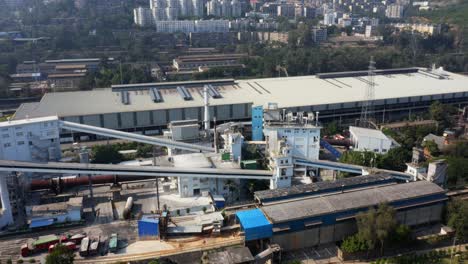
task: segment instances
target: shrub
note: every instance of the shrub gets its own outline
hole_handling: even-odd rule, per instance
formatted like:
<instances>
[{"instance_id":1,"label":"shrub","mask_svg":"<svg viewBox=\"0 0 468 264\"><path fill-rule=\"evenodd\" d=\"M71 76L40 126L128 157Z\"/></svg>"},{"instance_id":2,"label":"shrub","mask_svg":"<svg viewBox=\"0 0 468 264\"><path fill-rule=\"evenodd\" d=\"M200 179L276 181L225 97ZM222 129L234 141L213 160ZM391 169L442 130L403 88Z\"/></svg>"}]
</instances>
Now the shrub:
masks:
<instances>
[{"instance_id":1,"label":"shrub","mask_svg":"<svg viewBox=\"0 0 468 264\"><path fill-rule=\"evenodd\" d=\"M341 249L345 252L350 253L354 253L368 250L368 247L366 241L356 234L357 235L350 236L343 240L343 242L341 246Z\"/></svg>"}]
</instances>

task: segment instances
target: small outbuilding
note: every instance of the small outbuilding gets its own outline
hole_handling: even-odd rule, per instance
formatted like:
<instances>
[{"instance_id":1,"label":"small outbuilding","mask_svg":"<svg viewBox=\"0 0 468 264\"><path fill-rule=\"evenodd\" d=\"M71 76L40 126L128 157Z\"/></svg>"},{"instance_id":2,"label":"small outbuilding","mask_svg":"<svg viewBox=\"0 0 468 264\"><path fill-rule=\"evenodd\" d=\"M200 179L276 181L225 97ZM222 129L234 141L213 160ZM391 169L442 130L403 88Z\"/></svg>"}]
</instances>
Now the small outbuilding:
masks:
<instances>
[{"instance_id":1,"label":"small outbuilding","mask_svg":"<svg viewBox=\"0 0 468 264\"><path fill-rule=\"evenodd\" d=\"M252 209L254 210L240 211L236 213L236 217L240 225L242 230L245 234L245 240L248 241L262 239L266 238L270 238L273 234L272 225L268 220L260 209Z\"/></svg>"}]
</instances>

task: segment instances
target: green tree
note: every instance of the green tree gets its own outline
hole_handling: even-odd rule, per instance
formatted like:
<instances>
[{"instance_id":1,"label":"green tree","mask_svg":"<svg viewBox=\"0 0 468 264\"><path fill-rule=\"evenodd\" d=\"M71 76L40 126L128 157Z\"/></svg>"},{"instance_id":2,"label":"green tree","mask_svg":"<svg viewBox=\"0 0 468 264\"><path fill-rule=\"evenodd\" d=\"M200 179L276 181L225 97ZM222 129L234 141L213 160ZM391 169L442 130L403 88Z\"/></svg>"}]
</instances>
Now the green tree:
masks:
<instances>
[{"instance_id":1,"label":"green tree","mask_svg":"<svg viewBox=\"0 0 468 264\"><path fill-rule=\"evenodd\" d=\"M331 136L337 134L339 132L338 123L335 121L334 121L327 123L323 128L322 130L322 134L325 135Z\"/></svg>"},{"instance_id":2,"label":"green tree","mask_svg":"<svg viewBox=\"0 0 468 264\"><path fill-rule=\"evenodd\" d=\"M377 216L377 212L374 208L370 208L367 212L360 213L356 216L356 220L358 229L358 234L359 238L365 242L367 250L373 250L375 247L377 239L376 228L375 224Z\"/></svg>"},{"instance_id":3,"label":"green tree","mask_svg":"<svg viewBox=\"0 0 468 264\"><path fill-rule=\"evenodd\" d=\"M459 199L456 199L451 201L448 205L447 210L447 224L451 227L455 229L455 235L458 243L465 243L468 239L468 201Z\"/></svg>"},{"instance_id":4,"label":"green tree","mask_svg":"<svg viewBox=\"0 0 468 264\"><path fill-rule=\"evenodd\" d=\"M380 251L383 255L384 244L388 237L393 232L395 228L397 223L395 217L395 210L391 207L386 204L380 204L377 212L377 216L375 224L376 234L377 239L380 244Z\"/></svg>"},{"instance_id":5,"label":"green tree","mask_svg":"<svg viewBox=\"0 0 468 264\"><path fill-rule=\"evenodd\" d=\"M439 122L443 127L444 128L452 127L454 123L454 121L452 117L452 115L457 113L457 109L454 107L450 105L443 104L438 101L434 101L431 105L429 109L430 117L435 120Z\"/></svg>"},{"instance_id":6,"label":"green tree","mask_svg":"<svg viewBox=\"0 0 468 264\"><path fill-rule=\"evenodd\" d=\"M422 145L424 147L429 151L432 156L437 156L440 152L438 146L434 141L430 140L426 141L424 141Z\"/></svg>"},{"instance_id":7,"label":"green tree","mask_svg":"<svg viewBox=\"0 0 468 264\"><path fill-rule=\"evenodd\" d=\"M366 250L373 250L379 243L381 253L383 252L384 246L389 237L394 231L396 227L395 210L391 207L386 204L380 204L377 209L371 208L368 211L359 213L356 217L358 232L355 239L364 241Z\"/></svg>"},{"instance_id":8,"label":"green tree","mask_svg":"<svg viewBox=\"0 0 468 264\"><path fill-rule=\"evenodd\" d=\"M393 148L389 150L386 154L382 155L379 161L378 167L384 169L392 170L403 171L406 169L406 162L408 162L411 158L411 152L401 147L396 147L398 148Z\"/></svg>"},{"instance_id":9,"label":"green tree","mask_svg":"<svg viewBox=\"0 0 468 264\"><path fill-rule=\"evenodd\" d=\"M380 158L380 155L370 151L348 151L343 154L340 158L340 162L370 167L376 167Z\"/></svg>"},{"instance_id":10,"label":"green tree","mask_svg":"<svg viewBox=\"0 0 468 264\"><path fill-rule=\"evenodd\" d=\"M121 154L118 152L118 148L116 146L112 145L96 145L92 147L92 156L93 158L92 163L99 163L106 164L111 163L113 164L121 162L123 158Z\"/></svg>"},{"instance_id":11,"label":"green tree","mask_svg":"<svg viewBox=\"0 0 468 264\"><path fill-rule=\"evenodd\" d=\"M46 264L72 264L74 261L75 255L72 250L63 245L57 245L54 249L46 258Z\"/></svg>"}]
</instances>

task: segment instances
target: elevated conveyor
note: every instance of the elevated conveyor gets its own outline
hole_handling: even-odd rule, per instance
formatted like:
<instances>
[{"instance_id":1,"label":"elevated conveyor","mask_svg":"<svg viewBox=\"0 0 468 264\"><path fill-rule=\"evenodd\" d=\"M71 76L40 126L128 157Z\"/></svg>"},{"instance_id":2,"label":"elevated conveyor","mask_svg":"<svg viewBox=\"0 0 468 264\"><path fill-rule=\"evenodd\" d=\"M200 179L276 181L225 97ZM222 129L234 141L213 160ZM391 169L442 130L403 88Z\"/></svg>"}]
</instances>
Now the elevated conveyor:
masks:
<instances>
[{"instance_id":1,"label":"elevated conveyor","mask_svg":"<svg viewBox=\"0 0 468 264\"><path fill-rule=\"evenodd\" d=\"M154 145L163 146L170 148L173 148L198 152L215 152L214 148L193 144L158 138L126 132L110 129L76 123L72 122L64 121L60 121L60 127L63 129L103 136L121 139Z\"/></svg>"},{"instance_id":2,"label":"elevated conveyor","mask_svg":"<svg viewBox=\"0 0 468 264\"><path fill-rule=\"evenodd\" d=\"M402 181L414 181L414 177L408 173L396 171L379 169L375 168L370 168L362 166L350 164L321 160L314 160L316 161L296 157L292 160L294 164L304 166L338 171L358 174L365 175L373 173L379 172L383 172L390 175L396 179Z\"/></svg>"},{"instance_id":3,"label":"elevated conveyor","mask_svg":"<svg viewBox=\"0 0 468 264\"><path fill-rule=\"evenodd\" d=\"M229 169L195 168L188 168L141 166L112 165L106 164L61 163L52 162L48 163L41 163L17 161L0 160L0 171L11 172L25 172L48 173L71 174L84 174L99 175L103 174L122 175L134 176L177 177L201 177L205 178L238 179L259 179L268 180L272 178L272 172L264 170L251 170Z\"/></svg>"}]
</instances>

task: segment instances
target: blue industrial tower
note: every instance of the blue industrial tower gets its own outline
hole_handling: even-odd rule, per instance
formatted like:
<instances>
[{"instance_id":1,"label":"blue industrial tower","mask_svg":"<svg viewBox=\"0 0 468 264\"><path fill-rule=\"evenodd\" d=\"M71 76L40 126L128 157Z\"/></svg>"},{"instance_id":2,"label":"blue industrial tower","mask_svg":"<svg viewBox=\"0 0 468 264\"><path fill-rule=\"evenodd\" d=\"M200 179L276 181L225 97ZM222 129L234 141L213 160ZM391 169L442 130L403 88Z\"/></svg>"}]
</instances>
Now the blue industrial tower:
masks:
<instances>
[{"instance_id":1,"label":"blue industrial tower","mask_svg":"<svg viewBox=\"0 0 468 264\"><path fill-rule=\"evenodd\" d=\"M263 140L263 107L261 106L253 106L252 109L252 140L255 141L259 141Z\"/></svg>"}]
</instances>

